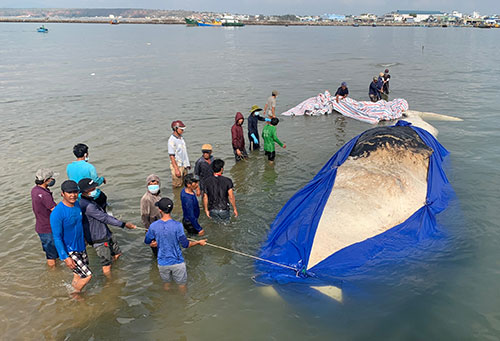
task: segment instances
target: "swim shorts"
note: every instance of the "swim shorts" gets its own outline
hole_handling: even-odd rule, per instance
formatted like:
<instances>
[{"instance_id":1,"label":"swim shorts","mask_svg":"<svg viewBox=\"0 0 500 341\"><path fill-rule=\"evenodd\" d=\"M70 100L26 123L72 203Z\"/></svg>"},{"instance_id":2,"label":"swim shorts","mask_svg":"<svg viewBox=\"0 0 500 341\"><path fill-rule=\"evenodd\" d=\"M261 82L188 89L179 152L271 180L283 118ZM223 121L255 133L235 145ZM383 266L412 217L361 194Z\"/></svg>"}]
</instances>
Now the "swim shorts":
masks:
<instances>
[{"instance_id":1,"label":"swim shorts","mask_svg":"<svg viewBox=\"0 0 500 341\"><path fill-rule=\"evenodd\" d=\"M89 263L88 258L86 251L82 251L84 252L70 252L69 255L72 258L76 265L75 269L72 270L73 272L82 278L90 277L93 274L88 266Z\"/></svg>"},{"instance_id":2,"label":"swim shorts","mask_svg":"<svg viewBox=\"0 0 500 341\"><path fill-rule=\"evenodd\" d=\"M265 151L265 155L267 156L269 161L274 161L275 159L275 151L269 152L270 151Z\"/></svg>"},{"instance_id":3,"label":"swim shorts","mask_svg":"<svg viewBox=\"0 0 500 341\"><path fill-rule=\"evenodd\" d=\"M179 285L183 285L187 283L187 272L185 262L181 263L172 265L162 266L158 265L160 276L163 282L171 282L172 278Z\"/></svg>"},{"instance_id":4,"label":"swim shorts","mask_svg":"<svg viewBox=\"0 0 500 341\"><path fill-rule=\"evenodd\" d=\"M102 266L106 266L111 265L114 256L121 253L121 251L115 239L111 235L111 238L107 242L93 244L93 246L96 251L97 255L99 258Z\"/></svg>"},{"instance_id":5,"label":"swim shorts","mask_svg":"<svg viewBox=\"0 0 500 341\"><path fill-rule=\"evenodd\" d=\"M42 246L43 249L46 255L46 259L56 259L58 258L58 254L56 249L55 246L52 233L38 233Z\"/></svg>"}]
</instances>

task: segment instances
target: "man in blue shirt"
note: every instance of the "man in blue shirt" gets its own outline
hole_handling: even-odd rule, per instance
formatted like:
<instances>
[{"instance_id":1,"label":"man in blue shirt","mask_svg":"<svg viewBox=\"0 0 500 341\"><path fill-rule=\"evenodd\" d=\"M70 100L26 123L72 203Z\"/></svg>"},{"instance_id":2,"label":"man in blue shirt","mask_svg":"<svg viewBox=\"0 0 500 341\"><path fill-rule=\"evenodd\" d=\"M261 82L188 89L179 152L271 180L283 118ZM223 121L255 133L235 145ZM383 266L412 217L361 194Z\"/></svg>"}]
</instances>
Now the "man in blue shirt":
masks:
<instances>
[{"instance_id":1,"label":"man in blue shirt","mask_svg":"<svg viewBox=\"0 0 500 341\"><path fill-rule=\"evenodd\" d=\"M180 196L182 205L183 215L183 225L189 234L196 234L201 236L204 235L204 229L199 225L198 219L200 214L200 210L198 201L196 195L198 188L198 178L192 174L187 174L184 180L184 184L185 186L181 192Z\"/></svg>"},{"instance_id":2,"label":"man in blue shirt","mask_svg":"<svg viewBox=\"0 0 500 341\"><path fill-rule=\"evenodd\" d=\"M170 214L173 208L173 203L171 199L167 198L163 198L155 204L161 210L162 218L152 223L146 234L144 242L152 247L158 247L158 265L160 276L164 284L164 289L169 291L172 278L179 286L180 291L184 293L187 291L187 270L179 243L184 248L191 247L197 245L206 245L206 239L197 241L188 241L185 235L182 223L173 220Z\"/></svg>"},{"instance_id":3,"label":"man in blue shirt","mask_svg":"<svg viewBox=\"0 0 500 341\"><path fill-rule=\"evenodd\" d=\"M77 159L68 165L66 170L67 172L68 179L75 181L77 183L81 180L85 178L90 178L99 185L106 184L106 178L98 176L95 166L88 162L89 156L88 146L80 143L73 147L73 153ZM97 189L98 195L95 200L96 203L104 209L106 209L107 203L107 198L105 194L99 189Z\"/></svg>"},{"instance_id":4,"label":"man in blue shirt","mask_svg":"<svg viewBox=\"0 0 500 341\"><path fill-rule=\"evenodd\" d=\"M378 87L378 78L379 77L375 76L370 84L369 89L369 95L370 99L372 102L376 102L380 100L381 98L381 93L379 88Z\"/></svg>"},{"instance_id":5,"label":"man in blue shirt","mask_svg":"<svg viewBox=\"0 0 500 341\"><path fill-rule=\"evenodd\" d=\"M78 201L77 203L79 189L75 181L67 180L61 184L61 195L63 199L53 210L50 216L50 222L55 246L57 250L59 257L74 273L72 285L76 293L80 292L83 288L90 280L92 276L92 272L88 266L88 257L86 252L82 221L82 214Z\"/></svg>"}]
</instances>

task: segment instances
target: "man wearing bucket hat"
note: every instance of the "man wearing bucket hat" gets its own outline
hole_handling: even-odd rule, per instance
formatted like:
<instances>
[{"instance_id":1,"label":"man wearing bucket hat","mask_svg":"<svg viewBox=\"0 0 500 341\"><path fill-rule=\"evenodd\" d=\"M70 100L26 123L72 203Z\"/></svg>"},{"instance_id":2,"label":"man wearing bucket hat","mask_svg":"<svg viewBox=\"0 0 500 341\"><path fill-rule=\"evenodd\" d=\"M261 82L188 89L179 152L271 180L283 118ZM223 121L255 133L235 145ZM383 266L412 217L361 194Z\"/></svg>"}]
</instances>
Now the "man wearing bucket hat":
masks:
<instances>
[{"instance_id":1,"label":"man wearing bucket hat","mask_svg":"<svg viewBox=\"0 0 500 341\"><path fill-rule=\"evenodd\" d=\"M347 84L346 82L342 82L340 87L337 90L335 94L337 104L339 101L339 99L342 100L346 98L348 96L349 92L348 87L347 89Z\"/></svg>"},{"instance_id":2,"label":"man wearing bucket hat","mask_svg":"<svg viewBox=\"0 0 500 341\"><path fill-rule=\"evenodd\" d=\"M209 177L213 175L213 173L211 165L214 159L213 154L212 156L213 149L211 144L203 144L201 148L202 156L196 161L194 170L194 174L199 177L200 185L200 189L203 193L203 184L205 180Z\"/></svg>"},{"instance_id":3,"label":"man wearing bucket hat","mask_svg":"<svg viewBox=\"0 0 500 341\"><path fill-rule=\"evenodd\" d=\"M248 130L249 150L252 150L252 145L254 150L259 150L260 146L258 126L258 121L270 121L270 119L262 117L259 113L262 109L257 105L253 105L251 109L250 114L248 117Z\"/></svg>"},{"instance_id":4,"label":"man wearing bucket hat","mask_svg":"<svg viewBox=\"0 0 500 341\"><path fill-rule=\"evenodd\" d=\"M266 114L271 118L276 117L275 109L276 105L276 99L278 95L279 94L277 90L273 90L272 93L272 94L268 99L266 104L264 108L264 113Z\"/></svg>"},{"instance_id":5,"label":"man wearing bucket hat","mask_svg":"<svg viewBox=\"0 0 500 341\"><path fill-rule=\"evenodd\" d=\"M190 163L188 155L185 141L182 136L186 127L184 123L180 120L176 120L171 123L171 127L173 132L168 141L168 151L170 159L170 166L172 177L172 187L178 188L183 186L184 178L190 168Z\"/></svg>"},{"instance_id":6,"label":"man wearing bucket hat","mask_svg":"<svg viewBox=\"0 0 500 341\"><path fill-rule=\"evenodd\" d=\"M32 188L31 195L32 203L32 207L35 217L35 230L39 236L43 249L46 255L47 263L48 267L55 267L58 256L54 242L50 222L50 215L56 204L54 201L52 192L48 189L56 183L54 177L58 175L58 174L49 169L44 168L42 169L38 169L35 175L35 182L36 186Z\"/></svg>"}]
</instances>

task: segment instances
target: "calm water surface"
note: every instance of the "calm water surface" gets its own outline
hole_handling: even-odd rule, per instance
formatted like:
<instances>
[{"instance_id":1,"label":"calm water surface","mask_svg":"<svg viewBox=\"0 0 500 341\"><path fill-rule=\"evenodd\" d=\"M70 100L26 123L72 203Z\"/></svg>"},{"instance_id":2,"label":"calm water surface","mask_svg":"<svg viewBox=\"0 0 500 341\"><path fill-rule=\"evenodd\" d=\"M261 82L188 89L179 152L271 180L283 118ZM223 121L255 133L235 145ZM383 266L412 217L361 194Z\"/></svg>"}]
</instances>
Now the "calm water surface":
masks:
<instances>
[{"instance_id":1,"label":"calm water surface","mask_svg":"<svg viewBox=\"0 0 500 341\"><path fill-rule=\"evenodd\" d=\"M225 340L383 339L498 339L500 335L500 234L498 219L500 146L498 137L500 58L498 53L499 30L452 28L248 27L240 29L219 29L172 26L49 24L49 34L36 33L34 24L0 24L0 112L2 128L0 135L0 279L0 333L3 339L157 339L180 340L218 339ZM93 249L88 250L95 275L80 302L69 298L70 273L61 263L55 271L48 271L34 225L29 194L37 167L50 167L60 172L59 185L65 178L65 165L73 160L72 146L82 141L90 146L90 160L109 181L104 187L116 216L140 224L139 200L145 190L145 178L152 172L162 177L162 194L178 198L179 192L171 192L167 146L171 120L181 119L188 125L185 136L192 161L199 157L202 143L212 143L216 156L226 160L226 174L234 180L240 217L224 227L200 218L212 243L256 254L277 212L296 190L306 184L339 147L370 125L337 116L283 118L277 132L288 148L278 149L275 167L268 166L262 153L252 153L249 161L233 165L230 132L236 110L246 114L253 103L263 106L272 89L279 89L278 108L279 113L326 89L334 91L342 80L348 82L352 98L366 100L370 78L387 66L391 69L391 96L407 98L410 108L463 117L464 123L433 122L440 131L439 141L451 152L449 177L457 193L460 210L445 215L451 247L423 258L411 259L370 270L371 275L345 278L345 285L353 288L341 304L323 301L283 286L284 298L267 294L252 281L254 266L252 260L207 247L197 247L184 251L189 273L189 294L163 293L156 265L140 231L113 230L125 254L114 267L111 281L104 278ZM182 217L178 204L173 216ZM53 194L60 201L58 185Z\"/></svg>"}]
</instances>

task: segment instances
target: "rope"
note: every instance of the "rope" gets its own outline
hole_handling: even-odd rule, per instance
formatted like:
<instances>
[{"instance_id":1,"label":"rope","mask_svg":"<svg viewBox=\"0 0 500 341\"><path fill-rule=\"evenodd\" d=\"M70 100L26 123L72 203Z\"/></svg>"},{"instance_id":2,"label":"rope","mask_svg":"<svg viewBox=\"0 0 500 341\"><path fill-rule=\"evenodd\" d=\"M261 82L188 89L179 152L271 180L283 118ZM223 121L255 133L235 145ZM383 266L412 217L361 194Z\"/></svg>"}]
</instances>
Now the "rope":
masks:
<instances>
[{"instance_id":1,"label":"rope","mask_svg":"<svg viewBox=\"0 0 500 341\"><path fill-rule=\"evenodd\" d=\"M295 272L299 271L295 268L279 263L275 262L255 256L248 254L235 250L212 244L207 242L206 245L216 248L224 250L228 252L231 252L239 255L244 256L268 263L285 268L290 269ZM190 238L186 238L190 241L196 242L197 240Z\"/></svg>"},{"instance_id":2,"label":"rope","mask_svg":"<svg viewBox=\"0 0 500 341\"><path fill-rule=\"evenodd\" d=\"M235 250L220 246L210 243L206 242L206 245L223 250L229 252L230 252L257 260L269 263L274 265L292 270L297 273L298 273L299 269L298 271L296 268L279 263L265 259ZM136 230L143 230L147 231L147 229L143 227L138 226L137 225ZM190 238L186 238L190 241L197 242L198 240Z\"/></svg>"}]
</instances>

